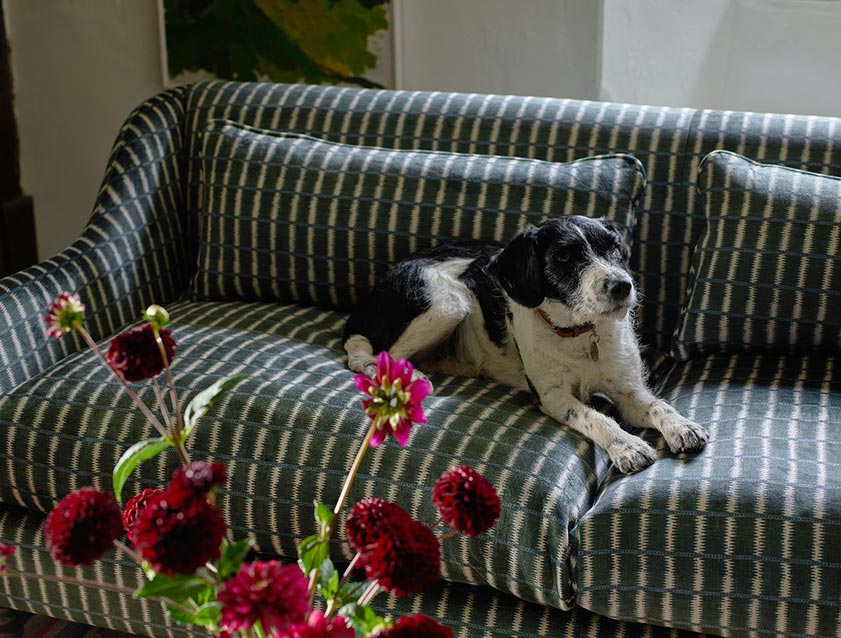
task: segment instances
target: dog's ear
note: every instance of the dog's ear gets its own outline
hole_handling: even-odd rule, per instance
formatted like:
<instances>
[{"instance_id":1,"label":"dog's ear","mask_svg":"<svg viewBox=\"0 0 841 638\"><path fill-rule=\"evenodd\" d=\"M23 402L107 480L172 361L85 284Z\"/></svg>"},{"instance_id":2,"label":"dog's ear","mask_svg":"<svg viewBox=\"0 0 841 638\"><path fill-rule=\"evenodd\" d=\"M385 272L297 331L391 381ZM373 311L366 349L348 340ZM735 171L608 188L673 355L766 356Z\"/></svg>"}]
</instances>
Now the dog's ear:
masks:
<instances>
[{"instance_id":1,"label":"dog's ear","mask_svg":"<svg viewBox=\"0 0 841 638\"><path fill-rule=\"evenodd\" d=\"M538 228L531 226L522 231L490 262L489 269L491 274L495 276L511 299L524 306L534 308L540 305L544 299L545 279L543 268L543 259L538 246Z\"/></svg>"}]
</instances>

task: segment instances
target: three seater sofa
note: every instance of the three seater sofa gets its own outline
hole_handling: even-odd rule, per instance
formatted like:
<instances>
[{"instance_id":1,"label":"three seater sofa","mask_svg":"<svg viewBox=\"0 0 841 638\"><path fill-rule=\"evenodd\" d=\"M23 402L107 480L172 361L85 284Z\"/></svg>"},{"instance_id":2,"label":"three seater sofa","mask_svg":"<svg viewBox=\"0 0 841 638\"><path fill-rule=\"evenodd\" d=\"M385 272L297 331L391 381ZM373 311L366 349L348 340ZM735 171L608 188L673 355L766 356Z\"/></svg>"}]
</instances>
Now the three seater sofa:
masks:
<instances>
[{"instance_id":1,"label":"three seater sofa","mask_svg":"<svg viewBox=\"0 0 841 638\"><path fill-rule=\"evenodd\" d=\"M109 490L113 465L127 447L153 430L77 336L48 339L42 316L60 291L78 292L87 307L87 328L102 344L138 320L151 302L167 306L178 346L173 371L182 398L235 371L247 376L207 415L191 442L192 455L228 463L229 479L217 498L235 537L252 536L261 555L294 562L299 541L313 532L313 500L334 503L366 423L340 341L347 315L376 277L410 251L460 236L507 240L526 224L569 213L613 217L627 229L642 299L635 316L655 392L710 431L709 445L699 454L673 455L655 433L644 434L660 455L654 465L629 476L614 471L604 451L542 414L530 395L479 379L433 375L436 393L424 403L429 423L415 427L405 451L391 441L368 455L349 502L373 495L396 501L421 520L437 519L430 497L435 479L452 465L472 464L497 486L504 510L497 526L483 536L442 541L442 582L420 598L379 597L376 604L383 613L425 612L464 637L770 637L841 636L841 371L837 367L841 314L841 180L841 119L673 108L528 97L209 81L169 90L139 105L119 132L89 224L67 250L0 283L0 540L18 546L11 564L42 575L82 576L103 586L0 579L0 605L150 636L185 636L188 630L169 621L160 605L112 591L113 586L136 587L142 575L133 563L114 551L91 567L72 570L55 565L43 545L45 515L68 492L88 484ZM126 495L164 484L177 462L173 455L143 464L124 487ZM340 532L330 548L337 562L351 558L346 539ZM141 396L153 402L151 389L138 385Z\"/></svg>"}]
</instances>

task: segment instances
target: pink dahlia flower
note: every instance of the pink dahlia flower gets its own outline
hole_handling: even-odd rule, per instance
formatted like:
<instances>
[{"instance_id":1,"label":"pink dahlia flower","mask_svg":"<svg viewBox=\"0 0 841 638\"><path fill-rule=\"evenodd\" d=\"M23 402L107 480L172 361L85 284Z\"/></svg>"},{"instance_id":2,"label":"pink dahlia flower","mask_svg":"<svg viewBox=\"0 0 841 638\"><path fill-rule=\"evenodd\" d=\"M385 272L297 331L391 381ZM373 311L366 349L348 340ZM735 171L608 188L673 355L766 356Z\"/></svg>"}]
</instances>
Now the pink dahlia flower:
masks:
<instances>
[{"instance_id":1,"label":"pink dahlia flower","mask_svg":"<svg viewBox=\"0 0 841 638\"><path fill-rule=\"evenodd\" d=\"M168 575L194 573L197 568L212 560L219 558L221 542L227 528L219 508L203 499L195 499L184 502L174 502L167 492L163 491L149 496L142 508L137 511L136 519L132 527L135 548L156 572Z\"/></svg>"},{"instance_id":2,"label":"pink dahlia flower","mask_svg":"<svg viewBox=\"0 0 841 638\"><path fill-rule=\"evenodd\" d=\"M276 638L354 638L355 634L354 630L348 626L344 618L340 616L330 619L326 618L321 611L316 610L311 612L306 623L301 623L291 626L287 629L277 634Z\"/></svg>"},{"instance_id":3,"label":"pink dahlia flower","mask_svg":"<svg viewBox=\"0 0 841 638\"><path fill-rule=\"evenodd\" d=\"M346 521L346 527L349 543L358 551L363 551L378 542L381 536L388 534L397 527L407 524L412 520L410 514L396 504L380 498L366 498L353 505Z\"/></svg>"},{"instance_id":4,"label":"pink dahlia flower","mask_svg":"<svg viewBox=\"0 0 841 638\"><path fill-rule=\"evenodd\" d=\"M364 374L355 374L354 381L358 389L370 396L361 403L367 415L374 420L376 429L371 439L370 447L376 447L383 443L388 435L393 435L400 445L405 447L409 436L412 422L425 424L426 420L421 404L431 391L430 383L424 379L413 379L413 366L409 361L402 359L395 361L388 352L380 352L377 360L375 380Z\"/></svg>"},{"instance_id":5,"label":"pink dahlia flower","mask_svg":"<svg viewBox=\"0 0 841 638\"><path fill-rule=\"evenodd\" d=\"M9 557L13 554L15 550L15 546L6 545L0 542L0 573L6 571L7 567L7 561Z\"/></svg>"},{"instance_id":6,"label":"pink dahlia flower","mask_svg":"<svg viewBox=\"0 0 841 638\"><path fill-rule=\"evenodd\" d=\"M81 303L79 295L66 292L61 292L53 301L45 318L48 336L59 338L68 332L74 331L84 323L85 304Z\"/></svg>"},{"instance_id":7,"label":"pink dahlia flower","mask_svg":"<svg viewBox=\"0 0 841 638\"><path fill-rule=\"evenodd\" d=\"M304 622L310 610L308 580L296 564L283 565L276 561L256 561L251 563L244 563L237 574L225 582L223 589L219 592L218 599L222 606L221 626L233 633L241 629L248 630L259 621L265 636Z\"/></svg>"},{"instance_id":8,"label":"pink dahlia flower","mask_svg":"<svg viewBox=\"0 0 841 638\"><path fill-rule=\"evenodd\" d=\"M456 530L471 537L484 533L495 524L501 512L500 499L493 485L483 476L473 468L468 466L458 466L444 473L434 485L432 499L444 522Z\"/></svg>"},{"instance_id":9,"label":"pink dahlia flower","mask_svg":"<svg viewBox=\"0 0 841 638\"><path fill-rule=\"evenodd\" d=\"M453 638L453 632L448 628L434 620L422 614L410 614L400 618L392 627L376 634L376 638Z\"/></svg>"},{"instance_id":10,"label":"pink dahlia flower","mask_svg":"<svg viewBox=\"0 0 841 638\"><path fill-rule=\"evenodd\" d=\"M123 533L122 512L113 497L92 487L84 487L64 497L48 515L45 524L46 545L53 559L67 566L82 566L91 564L105 553Z\"/></svg>"},{"instance_id":11,"label":"pink dahlia flower","mask_svg":"<svg viewBox=\"0 0 841 638\"><path fill-rule=\"evenodd\" d=\"M440 578L440 548L439 541L430 528L417 521L411 519L395 526L386 533L380 536L377 542L361 553L361 562L369 579L374 580L386 591L399 596L410 596L423 593L433 586Z\"/></svg>"},{"instance_id":12,"label":"pink dahlia flower","mask_svg":"<svg viewBox=\"0 0 841 638\"><path fill-rule=\"evenodd\" d=\"M205 461L195 461L184 467L176 469L167 488L167 492L173 502L184 502L196 498L206 498L207 494L216 487L224 484L227 479L227 469L224 463L213 463Z\"/></svg>"},{"instance_id":13,"label":"pink dahlia flower","mask_svg":"<svg viewBox=\"0 0 841 638\"><path fill-rule=\"evenodd\" d=\"M123 514L123 524L127 534L128 539L132 545L136 545L136 537L133 530L139 512L146 504L153 495L162 494L164 491L152 488L146 488L144 491L136 495L127 501Z\"/></svg>"},{"instance_id":14,"label":"pink dahlia flower","mask_svg":"<svg viewBox=\"0 0 841 638\"><path fill-rule=\"evenodd\" d=\"M134 382L155 377L164 369L164 362L151 324L146 324L128 330L114 338L109 347L107 354L107 358L112 368L127 381ZM175 357L176 343L172 338L169 330L162 328L159 332L169 364Z\"/></svg>"}]
</instances>

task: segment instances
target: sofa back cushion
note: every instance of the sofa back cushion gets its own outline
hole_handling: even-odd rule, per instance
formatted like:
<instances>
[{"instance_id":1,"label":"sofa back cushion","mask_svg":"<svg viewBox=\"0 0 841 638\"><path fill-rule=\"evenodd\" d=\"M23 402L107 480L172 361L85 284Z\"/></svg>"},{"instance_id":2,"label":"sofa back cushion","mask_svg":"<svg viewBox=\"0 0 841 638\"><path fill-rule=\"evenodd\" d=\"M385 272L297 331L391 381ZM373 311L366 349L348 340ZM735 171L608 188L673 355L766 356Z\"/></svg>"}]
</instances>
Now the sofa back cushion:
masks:
<instances>
[{"instance_id":1,"label":"sofa back cushion","mask_svg":"<svg viewBox=\"0 0 841 638\"><path fill-rule=\"evenodd\" d=\"M841 341L841 179L783 167L760 164L725 150L710 153L701 165L698 178L699 192L707 226L696 247L688 299L675 340L675 354L683 360L699 353L746 351L769 351L804 352L826 349L838 350Z\"/></svg>"},{"instance_id":2,"label":"sofa back cushion","mask_svg":"<svg viewBox=\"0 0 841 638\"><path fill-rule=\"evenodd\" d=\"M192 289L196 299L287 301L345 309L359 303L364 294L391 265L415 251L457 238L509 240L522 228L555 215L576 214L607 217L629 228L633 225L635 206L645 187L645 174L640 162L628 155L599 156L563 163L485 155L383 149L324 141L306 136L265 131L225 121L214 121L199 133L202 163L200 240L197 271Z\"/></svg>"}]
</instances>

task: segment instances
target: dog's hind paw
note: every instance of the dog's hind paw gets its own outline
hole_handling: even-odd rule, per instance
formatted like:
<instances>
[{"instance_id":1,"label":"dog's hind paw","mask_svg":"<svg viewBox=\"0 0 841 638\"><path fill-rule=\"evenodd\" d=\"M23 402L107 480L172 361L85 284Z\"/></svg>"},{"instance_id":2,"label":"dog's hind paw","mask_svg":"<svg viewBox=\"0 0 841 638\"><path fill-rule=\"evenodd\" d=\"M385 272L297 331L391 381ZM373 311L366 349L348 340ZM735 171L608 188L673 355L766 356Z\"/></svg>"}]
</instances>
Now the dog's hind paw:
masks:
<instances>
[{"instance_id":1,"label":"dog's hind paw","mask_svg":"<svg viewBox=\"0 0 841 638\"><path fill-rule=\"evenodd\" d=\"M657 452L643 440L632 435L628 435L628 438L617 439L606 450L616 468L623 473L631 473L639 471L653 464L657 458Z\"/></svg>"},{"instance_id":2,"label":"dog's hind paw","mask_svg":"<svg viewBox=\"0 0 841 638\"><path fill-rule=\"evenodd\" d=\"M709 435L705 428L694 422L678 415L674 419L670 419L662 425L662 433L672 453L691 452L698 452L704 448L709 438Z\"/></svg>"}]
</instances>

